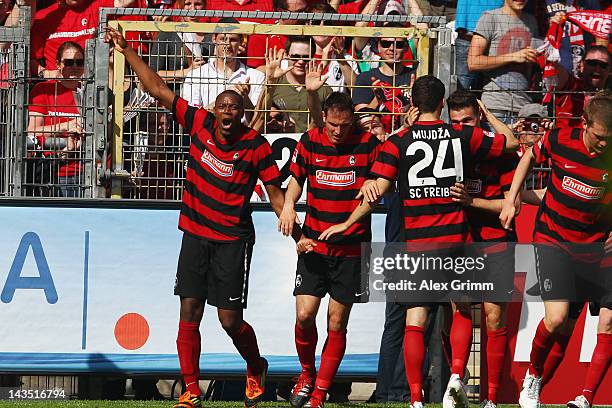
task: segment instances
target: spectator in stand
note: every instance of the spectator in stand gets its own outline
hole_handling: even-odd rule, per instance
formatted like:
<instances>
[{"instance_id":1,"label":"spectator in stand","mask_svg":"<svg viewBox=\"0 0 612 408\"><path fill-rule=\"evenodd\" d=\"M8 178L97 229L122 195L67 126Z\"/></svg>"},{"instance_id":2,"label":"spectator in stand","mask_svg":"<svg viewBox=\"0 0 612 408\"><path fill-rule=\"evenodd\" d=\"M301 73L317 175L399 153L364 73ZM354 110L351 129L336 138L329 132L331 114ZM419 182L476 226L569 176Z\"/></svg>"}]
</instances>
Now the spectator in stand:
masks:
<instances>
[{"instance_id":1,"label":"spectator in stand","mask_svg":"<svg viewBox=\"0 0 612 408\"><path fill-rule=\"evenodd\" d=\"M447 21L454 20L455 18L457 7L457 0L416 0L420 9L423 13L423 15L430 16L447 16Z\"/></svg>"},{"instance_id":2,"label":"spectator in stand","mask_svg":"<svg viewBox=\"0 0 612 408\"><path fill-rule=\"evenodd\" d=\"M240 11L254 11L269 12L274 11L273 0L207 0L206 7L209 10ZM266 36L262 35L250 35L248 39L247 50L248 60L246 64L250 67L257 67L263 64L266 51ZM275 22L273 20L253 19L242 19L241 17L240 22L254 22L262 24L270 24Z\"/></svg>"},{"instance_id":3,"label":"spectator in stand","mask_svg":"<svg viewBox=\"0 0 612 408\"><path fill-rule=\"evenodd\" d=\"M308 111L308 93L305 87L305 82L306 76L309 71L308 61L312 59L313 55L313 51L311 47L309 37L293 36L288 38L284 52L280 55L284 56L286 54L289 58L288 63L288 67L285 69L279 67L283 73L278 79L268 76L268 83L270 86L267 107L273 103L288 114L291 119L295 122L295 130L300 133L308 130L311 121ZM323 85L318 92L319 100L325 100L332 91L329 86Z\"/></svg>"},{"instance_id":4,"label":"spectator in stand","mask_svg":"<svg viewBox=\"0 0 612 408\"><path fill-rule=\"evenodd\" d=\"M238 34L226 34L221 33L213 35L212 39L215 46L214 57L210 59L208 63L191 71L185 78L182 90L182 97L186 99L191 106L199 106L207 108L213 104L217 96L225 90L231 88L243 95L245 101L246 115L250 118L255 105L258 101L262 91L265 75L259 71L248 67L238 59L239 49L246 40L245 36ZM233 17L219 20L223 23L238 23Z\"/></svg>"},{"instance_id":5,"label":"spectator in stand","mask_svg":"<svg viewBox=\"0 0 612 408\"><path fill-rule=\"evenodd\" d=\"M183 80L190 72L204 64L204 59L210 55L210 51L207 46L203 43L205 35L201 33L179 32L167 32L163 31L158 34L156 41L152 42L149 59L149 65L158 72L160 76L170 83L179 82ZM205 10L205 0L185 0L183 10ZM200 19L195 17L180 17L183 22L200 22Z\"/></svg>"},{"instance_id":6,"label":"spectator in stand","mask_svg":"<svg viewBox=\"0 0 612 408\"><path fill-rule=\"evenodd\" d=\"M514 133L518 135L521 145L518 152L519 158L544 136L545 132L552 129L553 123L548 117L548 113L546 107L540 104L534 103L530 103L522 107L518 114L518 119L512 126ZM525 184L525 190L535 190L545 188L547 184L549 173L544 171L534 171L529 174ZM548 167L550 163L544 163L542 167Z\"/></svg>"},{"instance_id":7,"label":"spectator in stand","mask_svg":"<svg viewBox=\"0 0 612 408\"><path fill-rule=\"evenodd\" d=\"M57 174L48 174L52 177L47 179L33 180L44 183L59 184L58 195L64 197L76 197L80 196L79 183L82 166L78 159L81 149L81 140L84 135L82 127L82 120L78 105L75 99L84 70L84 52L79 44L72 42L65 42L57 49L57 56L54 64L58 67L58 78L49 80L38 84L32 89L29 113L28 133L35 146L41 150L44 157L50 163L55 163L47 170Z\"/></svg>"},{"instance_id":8,"label":"spectator in stand","mask_svg":"<svg viewBox=\"0 0 612 408\"><path fill-rule=\"evenodd\" d=\"M273 103L270 108L269 118L264 129L266 134L275 133L295 133L295 122L290 118L288 114L280 109Z\"/></svg>"},{"instance_id":9,"label":"spectator in stand","mask_svg":"<svg viewBox=\"0 0 612 408\"><path fill-rule=\"evenodd\" d=\"M580 75L580 64L584 57L588 46L595 40L596 44L607 45L606 41L595 38L577 25L569 21L565 23L560 50L561 64L566 70L576 76ZM602 10L600 0L546 0L546 12L550 22L557 21L568 13L573 11L582 10Z\"/></svg>"},{"instance_id":10,"label":"spectator in stand","mask_svg":"<svg viewBox=\"0 0 612 408\"><path fill-rule=\"evenodd\" d=\"M306 12L310 4L305 0L274 0L273 3L274 7L274 11L281 12L290 12L295 13ZM281 49L285 48L288 36L280 34L277 34L267 37L266 49L275 49L273 48ZM293 19L279 19L276 23L283 25L299 25L304 23L300 21ZM249 66L258 67L263 64L263 59L260 58L256 60L250 58L248 64ZM313 2L313 4L318 4L318 2Z\"/></svg>"},{"instance_id":11,"label":"spectator in stand","mask_svg":"<svg viewBox=\"0 0 612 408\"><path fill-rule=\"evenodd\" d=\"M530 95L524 91L529 90L532 71L537 60L536 44L534 39L537 35L537 23L534 17L522 11L528 2L524 0L504 0L504 7L484 12L478 21L468 53L468 69L473 72L480 71L484 72L486 76L482 100L492 113L506 124L510 124L512 119L524 104L532 102Z\"/></svg>"},{"instance_id":12,"label":"spectator in stand","mask_svg":"<svg viewBox=\"0 0 612 408\"><path fill-rule=\"evenodd\" d=\"M353 40L355 55L359 61L358 64L360 73L369 71L380 66L380 51L377 47L377 40L373 38L361 37L355 37ZM396 0L385 0L381 2L378 0L371 0L365 7L361 14L399 15L408 15L402 3ZM414 38L407 38L408 45L401 56L402 64L408 67L414 67L413 61L416 57L416 51L418 44L418 39ZM410 12L409 14L415 16L422 16L423 14L415 0L407 0ZM383 23L382 25L388 27L403 27L405 26L397 23ZM354 25L358 27L365 27L371 25L371 23L363 22L358 22ZM416 26L420 28L427 28L427 24L417 24Z\"/></svg>"},{"instance_id":13,"label":"spectator in stand","mask_svg":"<svg viewBox=\"0 0 612 408\"><path fill-rule=\"evenodd\" d=\"M164 112L146 114L142 116L141 123L146 142L146 146L135 147L134 160L134 168L131 175L135 176L136 185L135 198L148 199L163 199L170 200L175 198L175 192L179 192L174 180L174 163L169 156L166 148L169 139L171 127L171 120L168 114Z\"/></svg>"},{"instance_id":14,"label":"spectator in stand","mask_svg":"<svg viewBox=\"0 0 612 408\"><path fill-rule=\"evenodd\" d=\"M55 60L58 48L67 40L73 41L84 49L86 40L93 38L99 22L99 7L129 7L139 0L60 0L47 8L37 11L32 24L31 53L32 74L47 78L56 77L59 72ZM128 17L134 20L134 15Z\"/></svg>"},{"instance_id":15,"label":"spectator in stand","mask_svg":"<svg viewBox=\"0 0 612 408\"><path fill-rule=\"evenodd\" d=\"M410 107L409 87L414 77L414 69L407 67L399 61L408 46L408 41L404 38L382 38L376 43L381 60L380 67L367 72L363 72L357 77L356 84L357 88L353 89L353 102L358 112L363 108L373 108L385 113L381 119L386 132L390 133L398 129L401 125L403 115Z\"/></svg>"},{"instance_id":16,"label":"spectator in stand","mask_svg":"<svg viewBox=\"0 0 612 408\"><path fill-rule=\"evenodd\" d=\"M455 41L455 70L457 77L459 87L466 90L479 89L479 82L480 77L478 72L470 72L468 68L468 52L478 20L484 11L495 9L503 6L504 0L457 0L457 12L455 20L455 30L457 34Z\"/></svg>"},{"instance_id":17,"label":"spectator in stand","mask_svg":"<svg viewBox=\"0 0 612 408\"><path fill-rule=\"evenodd\" d=\"M596 45L591 47L586 53L585 58L579 63L579 78L576 77L559 64L556 65L558 76L558 88L561 93L557 94L555 98L555 107L556 127L575 127L580 125L582 116L588 97L599 90L605 89L610 73L610 54L607 48L600 45ZM569 93L562 93L566 91Z\"/></svg>"},{"instance_id":18,"label":"spectator in stand","mask_svg":"<svg viewBox=\"0 0 612 408\"><path fill-rule=\"evenodd\" d=\"M315 47L314 61L321 61L323 65L323 75L327 75L326 84L330 86L333 91L341 92L345 91L345 86L352 87L355 81L358 70L357 64L350 55L345 52L344 47L344 37L322 36L312 36ZM336 10L326 3L316 3L308 8L307 12L314 13L322 13L337 14ZM334 25L333 22L314 20L307 23L311 25Z\"/></svg>"}]
</instances>

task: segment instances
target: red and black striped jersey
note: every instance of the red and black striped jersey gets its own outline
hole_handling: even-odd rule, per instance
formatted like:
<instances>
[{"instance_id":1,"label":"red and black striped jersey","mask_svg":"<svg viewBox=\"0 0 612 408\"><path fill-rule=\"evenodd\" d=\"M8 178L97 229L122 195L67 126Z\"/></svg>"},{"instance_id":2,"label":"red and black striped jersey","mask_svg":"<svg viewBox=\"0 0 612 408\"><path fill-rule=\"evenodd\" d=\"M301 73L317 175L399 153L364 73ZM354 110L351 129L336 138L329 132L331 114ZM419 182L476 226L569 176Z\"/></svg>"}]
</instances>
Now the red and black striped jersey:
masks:
<instances>
[{"instance_id":1,"label":"red and black striped jersey","mask_svg":"<svg viewBox=\"0 0 612 408\"><path fill-rule=\"evenodd\" d=\"M252 128L244 127L241 134L236 136L231 145L222 143L215 137L216 121L213 115L204 109L199 109L188 105L187 101L177 96L174 101L172 111L178 121L191 136L191 142L179 223L180 229L200 237L216 241L231 241L240 240L252 242L256 239L251 215L252 209L249 203L258 178L265 184L280 186L280 176L269 142Z\"/></svg>"},{"instance_id":2,"label":"red and black striped jersey","mask_svg":"<svg viewBox=\"0 0 612 408\"><path fill-rule=\"evenodd\" d=\"M609 175L612 164L611 151L599 155L589 153L583 141L584 130L580 128L564 128L551 130L534 147L533 153L537 164L543 163L550 159L552 171L544 198L537 215L534 237L534 242L564 243L562 242L587 244L605 241L611 228L609 215L612 199L612 192ZM596 259L585 255L585 260L596 261Z\"/></svg>"},{"instance_id":3,"label":"red and black striped jersey","mask_svg":"<svg viewBox=\"0 0 612 408\"><path fill-rule=\"evenodd\" d=\"M306 215L303 230L305 236L316 240L320 234L331 226L345 221L361 201L355 198L359 192L361 186L367 180L381 145L377 138L372 134L363 132L351 134L348 140L339 145L332 144L324 128L315 128L303 134L294 151L290 170L292 175L301 187L308 179ZM314 251L323 255L353 257L361 255L361 243L371 241L371 218L368 216L359 221L341 235L337 235L326 242L318 241Z\"/></svg>"},{"instance_id":4,"label":"red and black striped jersey","mask_svg":"<svg viewBox=\"0 0 612 408\"><path fill-rule=\"evenodd\" d=\"M503 154L498 160L474 163L465 180L465 188L472 197L489 200L504 199L504 193L510 190L515 171L521 157L516 153ZM505 230L501 225L498 214L475 208L467 208L467 216L474 242L498 242L517 241L516 234Z\"/></svg>"},{"instance_id":5,"label":"red and black striped jersey","mask_svg":"<svg viewBox=\"0 0 612 408\"><path fill-rule=\"evenodd\" d=\"M495 158L502 154L505 143L505 136L469 126L455 127L439 121L430 122L418 122L410 128L390 137L384 144L372 171L373 176L399 181L399 191L402 202L404 222L404 240L411 242L436 242L440 243L471 242L469 227L463 206L452 201L449 188L457 181L463 181L469 167L472 163Z\"/></svg>"}]
</instances>

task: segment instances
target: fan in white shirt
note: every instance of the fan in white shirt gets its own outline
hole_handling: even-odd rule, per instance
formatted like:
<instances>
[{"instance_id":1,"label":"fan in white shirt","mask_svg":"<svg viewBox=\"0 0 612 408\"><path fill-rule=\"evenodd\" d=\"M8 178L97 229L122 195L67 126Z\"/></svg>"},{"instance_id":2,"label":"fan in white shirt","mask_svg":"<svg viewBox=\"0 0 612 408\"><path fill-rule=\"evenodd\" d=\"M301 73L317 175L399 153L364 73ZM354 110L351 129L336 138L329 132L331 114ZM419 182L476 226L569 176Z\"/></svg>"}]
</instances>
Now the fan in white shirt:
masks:
<instances>
[{"instance_id":1,"label":"fan in white shirt","mask_svg":"<svg viewBox=\"0 0 612 408\"><path fill-rule=\"evenodd\" d=\"M245 96L245 116L249 119L256 104L262 92L266 74L248 67L237 58L244 37L238 34L215 34L212 39L215 45L214 57L210 59L208 63L190 72L185 79L182 90L181 95L191 106L207 107L214 103L217 96L226 89L233 89Z\"/></svg>"}]
</instances>

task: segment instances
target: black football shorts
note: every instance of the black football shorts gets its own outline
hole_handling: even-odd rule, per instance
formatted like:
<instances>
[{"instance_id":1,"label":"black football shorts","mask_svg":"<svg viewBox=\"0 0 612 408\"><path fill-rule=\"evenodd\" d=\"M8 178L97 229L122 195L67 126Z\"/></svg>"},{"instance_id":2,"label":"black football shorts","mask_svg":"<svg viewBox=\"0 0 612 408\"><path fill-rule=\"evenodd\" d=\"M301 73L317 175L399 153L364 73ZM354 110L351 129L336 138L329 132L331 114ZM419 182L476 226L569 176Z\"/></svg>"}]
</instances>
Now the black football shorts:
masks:
<instances>
[{"instance_id":1,"label":"black football shorts","mask_svg":"<svg viewBox=\"0 0 612 408\"><path fill-rule=\"evenodd\" d=\"M559 300L582 304L593 301L601 303L609 289L605 270L600 268L599 263L590 263L577 259L564 250L557 246L549 244L534 244L536 259L536 270L542 299L546 301L551 300Z\"/></svg>"},{"instance_id":2,"label":"black football shorts","mask_svg":"<svg viewBox=\"0 0 612 408\"><path fill-rule=\"evenodd\" d=\"M228 242L217 242L199 238L184 232L178 263L174 292L177 296L200 299L215 307L232 310L247 308L248 282L253 247L252 243L242 241Z\"/></svg>"},{"instance_id":3,"label":"black football shorts","mask_svg":"<svg viewBox=\"0 0 612 408\"><path fill-rule=\"evenodd\" d=\"M295 284L293 295L309 295L323 298L328 292L334 300L344 304L363 303L368 301L369 294L367 278L362 281L361 266L361 257L333 257L312 252L298 256Z\"/></svg>"},{"instance_id":4,"label":"black football shorts","mask_svg":"<svg viewBox=\"0 0 612 408\"><path fill-rule=\"evenodd\" d=\"M507 247L500 251L492 252L486 251L486 272L487 276L486 281L494 284L494 291L483 293L483 301L487 302L500 303L509 302L512 300L514 289L515 263L515 243L507 243Z\"/></svg>"}]
</instances>

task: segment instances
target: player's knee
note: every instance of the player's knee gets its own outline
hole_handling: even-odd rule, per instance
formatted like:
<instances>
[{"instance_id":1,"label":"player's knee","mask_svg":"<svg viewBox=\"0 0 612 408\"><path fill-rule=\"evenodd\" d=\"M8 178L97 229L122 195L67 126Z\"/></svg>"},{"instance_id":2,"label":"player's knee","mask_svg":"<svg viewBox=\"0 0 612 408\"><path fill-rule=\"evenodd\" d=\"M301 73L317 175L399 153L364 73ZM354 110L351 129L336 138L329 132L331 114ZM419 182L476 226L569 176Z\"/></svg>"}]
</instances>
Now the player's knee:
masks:
<instances>
[{"instance_id":1,"label":"player's knee","mask_svg":"<svg viewBox=\"0 0 612 408\"><path fill-rule=\"evenodd\" d=\"M346 329L347 322L346 321L342 316L330 315L328 321L328 330L335 331L342 331Z\"/></svg>"},{"instance_id":2,"label":"player's knee","mask_svg":"<svg viewBox=\"0 0 612 408\"><path fill-rule=\"evenodd\" d=\"M564 326L568 320L567 314L561 313L555 313L545 318L545 326L550 332L555 333L561 330Z\"/></svg>"},{"instance_id":3,"label":"player's knee","mask_svg":"<svg viewBox=\"0 0 612 408\"><path fill-rule=\"evenodd\" d=\"M486 324L488 330L497 330L503 326L502 314L501 310L496 308L486 310Z\"/></svg>"},{"instance_id":4,"label":"player's knee","mask_svg":"<svg viewBox=\"0 0 612 408\"><path fill-rule=\"evenodd\" d=\"M219 320L221 325L223 329L227 334L231 336L239 331L243 319L238 319L231 316L219 316Z\"/></svg>"},{"instance_id":5,"label":"player's knee","mask_svg":"<svg viewBox=\"0 0 612 408\"><path fill-rule=\"evenodd\" d=\"M180 320L188 322L195 322L197 323L201 321L203 314L204 306L204 302L198 299L192 298L185 298L181 300L180 315Z\"/></svg>"},{"instance_id":6,"label":"player's knee","mask_svg":"<svg viewBox=\"0 0 612 408\"><path fill-rule=\"evenodd\" d=\"M307 328L312 327L315 323L316 319L316 315L313 313L307 310L298 310L296 314L296 321L299 327L302 328Z\"/></svg>"},{"instance_id":7,"label":"player's knee","mask_svg":"<svg viewBox=\"0 0 612 408\"><path fill-rule=\"evenodd\" d=\"M606 308L600 309L600 314L597 331L599 333L603 333L612 334L612 310Z\"/></svg>"}]
</instances>

